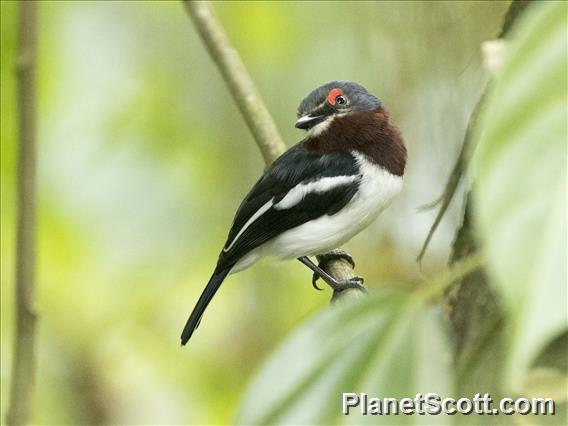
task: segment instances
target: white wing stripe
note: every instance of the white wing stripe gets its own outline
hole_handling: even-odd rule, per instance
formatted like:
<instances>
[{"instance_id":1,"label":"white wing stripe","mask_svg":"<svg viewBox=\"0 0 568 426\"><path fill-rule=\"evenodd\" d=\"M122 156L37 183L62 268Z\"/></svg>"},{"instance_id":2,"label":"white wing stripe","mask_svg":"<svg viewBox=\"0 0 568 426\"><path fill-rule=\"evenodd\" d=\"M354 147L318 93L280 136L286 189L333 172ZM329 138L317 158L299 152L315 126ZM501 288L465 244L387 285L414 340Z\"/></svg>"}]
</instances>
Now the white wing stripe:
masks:
<instances>
[{"instance_id":1,"label":"white wing stripe","mask_svg":"<svg viewBox=\"0 0 568 426\"><path fill-rule=\"evenodd\" d=\"M223 249L224 252L228 252L247 228L263 214L272 207L273 203L272 199L271 199L252 215L236 235L231 243Z\"/></svg>"},{"instance_id":2,"label":"white wing stripe","mask_svg":"<svg viewBox=\"0 0 568 426\"><path fill-rule=\"evenodd\" d=\"M323 193L335 187L345 185L353 182L359 177L356 175L352 175L346 176L325 177L313 182L299 184L290 190L283 199L273 206L274 208L280 210L288 209L299 203L304 197L310 193Z\"/></svg>"},{"instance_id":3,"label":"white wing stripe","mask_svg":"<svg viewBox=\"0 0 568 426\"><path fill-rule=\"evenodd\" d=\"M301 183L292 188L280 202L273 204L273 198L266 203L249 218L234 238L222 251L228 252L234 245L246 230L253 223L261 216L272 207L279 210L289 209L300 202L304 197L310 193L323 193L335 187L345 185L353 182L359 178L358 175L345 176L325 177L313 182L305 183Z\"/></svg>"}]
</instances>

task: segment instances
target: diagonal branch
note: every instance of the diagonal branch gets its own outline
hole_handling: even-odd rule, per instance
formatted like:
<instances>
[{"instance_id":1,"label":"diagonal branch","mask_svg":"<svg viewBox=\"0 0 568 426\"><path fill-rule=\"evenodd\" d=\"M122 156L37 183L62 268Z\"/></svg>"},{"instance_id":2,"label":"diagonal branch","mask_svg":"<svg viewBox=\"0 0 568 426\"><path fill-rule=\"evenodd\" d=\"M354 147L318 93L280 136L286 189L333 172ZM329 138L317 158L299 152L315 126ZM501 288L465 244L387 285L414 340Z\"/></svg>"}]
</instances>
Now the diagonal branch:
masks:
<instances>
[{"instance_id":1,"label":"diagonal branch","mask_svg":"<svg viewBox=\"0 0 568 426\"><path fill-rule=\"evenodd\" d=\"M19 143L17 198L18 203L17 218L16 249L16 316L11 383L11 397L7 420L8 425L28 424L33 386L35 367L35 340L36 320L33 308L35 293L36 209L36 186L35 181L36 159L36 93L35 86L36 80L37 6L36 1L22 1L19 5L19 28L16 63Z\"/></svg>"},{"instance_id":2,"label":"diagonal branch","mask_svg":"<svg viewBox=\"0 0 568 426\"><path fill-rule=\"evenodd\" d=\"M472 150L471 146L473 134L483 102L484 97L483 94L478 101L470 117L463 143L451 173L446 184L443 194L439 199L424 208L434 207L439 203L441 203L440 207L433 223L430 228L426 238L417 257L417 262L421 262L425 254L431 240L450 204L456 192L469 160L469 156Z\"/></svg>"},{"instance_id":3,"label":"diagonal branch","mask_svg":"<svg viewBox=\"0 0 568 426\"><path fill-rule=\"evenodd\" d=\"M421 262L432 238L448 208L454 196L469 161L468 156L472 153L473 133L484 101L485 91L478 101L471 115L461 149L445 187L443 194L436 200L423 208L427 209L432 208L441 203L439 210L417 257L417 262ZM518 18L524 11L531 2L531 0L513 0L505 16L502 28L498 38L505 38Z\"/></svg>"},{"instance_id":4,"label":"diagonal branch","mask_svg":"<svg viewBox=\"0 0 568 426\"><path fill-rule=\"evenodd\" d=\"M285 151L286 147L279 134L275 124L270 114L261 99L252 80L235 48L231 46L229 39L220 24L213 15L208 2L183 0L184 6L215 64L221 73L250 130L254 137L267 165L273 161ZM326 262L325 270L336 279L341 280L355 277L351 264L340 255L336 259ZM348 294L352 297L356 293L362 293L361 291L351 288L334 292L333 300Z\"/></svg>"}]
</instances>

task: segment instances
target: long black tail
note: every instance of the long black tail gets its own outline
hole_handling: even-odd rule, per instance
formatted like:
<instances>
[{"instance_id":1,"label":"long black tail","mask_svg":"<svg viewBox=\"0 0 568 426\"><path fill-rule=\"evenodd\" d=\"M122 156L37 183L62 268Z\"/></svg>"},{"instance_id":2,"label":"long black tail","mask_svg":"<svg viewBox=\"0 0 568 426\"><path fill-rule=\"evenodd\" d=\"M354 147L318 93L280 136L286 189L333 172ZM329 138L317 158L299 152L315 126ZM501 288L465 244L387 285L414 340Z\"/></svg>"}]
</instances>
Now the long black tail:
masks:
<instances>
[{"instance_id":1,"label":"long black tail","mask_svg":"<svg viewBox=\"0 0 568 426\"><path fill-rule=\"evenodd\" d=\"M181 344L185 345L191 337L193 333L198 326L205 310L218 289L228 274L231 268L227 268L220 271L215 271L211 277L186 323L181 336Z\"/></svg>"}]
</instances>

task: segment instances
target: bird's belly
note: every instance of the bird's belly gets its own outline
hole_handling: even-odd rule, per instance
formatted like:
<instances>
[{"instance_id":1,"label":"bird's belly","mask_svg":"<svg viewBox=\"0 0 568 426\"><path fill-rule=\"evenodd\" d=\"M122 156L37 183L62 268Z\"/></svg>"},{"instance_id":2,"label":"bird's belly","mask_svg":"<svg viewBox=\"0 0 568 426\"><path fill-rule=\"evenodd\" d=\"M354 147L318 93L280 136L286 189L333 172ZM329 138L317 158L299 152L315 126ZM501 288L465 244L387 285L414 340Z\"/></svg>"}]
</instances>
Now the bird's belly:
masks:
<instances>
[{"instance_id":1,"label":"bird's belly","mask_svg":"<svg viewBox=\"0 0 568 426\"><path fill-rule=\"evenodd\" d=\"M320 254L339 247L365 228L390 204L395 196L400 192L402 185L402 177L396 176L377 166L368 163L361 166L362 177L358 192L346 206L337 213L331 216L325 215L287 231L260 247L259 256L273 256L284 259Z\"/></svg>"}]
</instances>

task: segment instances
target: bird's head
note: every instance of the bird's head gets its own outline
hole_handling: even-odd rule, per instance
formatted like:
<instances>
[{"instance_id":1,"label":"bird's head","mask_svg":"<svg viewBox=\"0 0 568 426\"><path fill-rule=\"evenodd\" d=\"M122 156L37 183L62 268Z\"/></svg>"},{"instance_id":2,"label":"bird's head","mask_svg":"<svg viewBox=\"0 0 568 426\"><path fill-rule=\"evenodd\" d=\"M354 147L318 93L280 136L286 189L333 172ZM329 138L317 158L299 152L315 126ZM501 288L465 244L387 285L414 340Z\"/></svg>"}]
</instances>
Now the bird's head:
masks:
<instances>
[{"instance_id":1,"label":"bird's head","mask_svg":"<svg viewBox=\"0 0 568 426\"><path fill-rule=\"evenodd\" d=\"M322 85L315 89L305 97L299 105L295 127L301 129L308 130L310 135L314 136L320 133L326 129L334 118L356 112L374 111L381 106L381 102L363 87L356 83L344 81L333 81Z\"/></svg>"}]
</instances>

